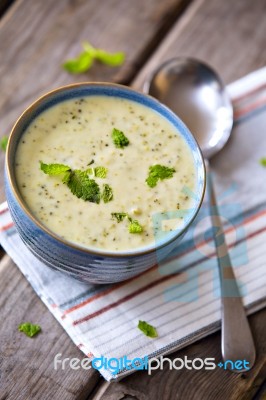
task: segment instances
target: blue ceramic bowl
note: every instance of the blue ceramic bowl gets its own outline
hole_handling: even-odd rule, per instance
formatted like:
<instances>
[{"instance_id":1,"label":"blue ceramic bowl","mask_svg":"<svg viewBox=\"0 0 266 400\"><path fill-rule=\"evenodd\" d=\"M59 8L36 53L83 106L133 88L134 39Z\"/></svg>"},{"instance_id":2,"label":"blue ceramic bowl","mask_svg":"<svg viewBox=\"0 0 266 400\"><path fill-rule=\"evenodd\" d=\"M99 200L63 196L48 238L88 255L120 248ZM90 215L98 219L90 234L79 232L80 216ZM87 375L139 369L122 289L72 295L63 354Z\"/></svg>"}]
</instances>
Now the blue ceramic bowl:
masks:
<instances>
[{"instance_id":1,"label":"blue ceramic bowl","mask_svg":"<svg viewBox=\"0 0 266 400\"><path fill-rule=\"evenodd\" d=\"M102 83L81 83L59 88L43 96L30 106L21 116L16 123L11 133L7 149L5 176L6 195L11 215L20 236L24 243L36 257L52 268L84 281L95 283L113 283L128 279L148 269L164 258L176 245L184 235L199 210L205 192L205 171L203 159L197 143L188 129L176 115L166 107L153 98L121 85ZM81 247L65 240L49 230L32 215L30 210L24 202L17 186L14 168L15 156L18 143L29 124L41 113L48 108L62 101L78 97L98 95L123 98L139 103L150 108L168 120L182 135L192 152L197 172L196 192L194 198L194 205L184 216L183 228L157 237L154 245L148 247L125 252L109 251L109 252ZM157 224L162 218L171 218L171 212L156 218Z\"/></svg>"}]
</instances>

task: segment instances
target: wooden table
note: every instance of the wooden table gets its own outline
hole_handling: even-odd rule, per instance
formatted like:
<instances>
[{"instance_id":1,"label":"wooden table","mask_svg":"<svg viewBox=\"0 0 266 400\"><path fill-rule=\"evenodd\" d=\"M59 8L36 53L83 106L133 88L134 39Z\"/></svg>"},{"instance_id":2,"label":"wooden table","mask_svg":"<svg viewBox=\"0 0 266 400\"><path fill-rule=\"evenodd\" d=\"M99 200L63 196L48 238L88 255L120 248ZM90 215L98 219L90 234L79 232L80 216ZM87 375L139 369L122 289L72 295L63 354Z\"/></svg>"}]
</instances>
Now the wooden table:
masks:
<instances>
[{"instance_id":1,"label":"wooden table","mask_svg":"<svg viewBox=\"0 0 266 400\"><path fill-rule=\"evenodd\" d=\"M260 0L57 0L5 0L0 2L0 55L0 107L1 135L7 134L20 113L38 96L59 85L81 81L113 81L141 88L144 80L150 71L162 61L177 55L197 57L207 62L217 69L226 83L236 79L266 64L266 0ZM54 355L60 352L66 357L83 357L82 353L74 344L46 308L9 257L0 251L0 400L56 399L124 400L169 399L204 400L266 399L265 367L266 353L266 308L249 317L257 348L257 362L251 372L237 375L218 369L211 371L170 371L166 368L162 371L155 371L150 377L145 371L137 372L118 383L107 384L95 370L77 370L53 371ZM80 50L81 40L88 40L96 46L113 51L124 50L128 58L123 66L115 69L98 65L86 74L78 76L70 76L59 67L65 59L76 55ZM172 357L211 357L220 358L220 333L216 333L172 355ZM17 325L23 320L31 320L45 327L45 334L32 341L17 332ZM0 201L4 201L3 176L4 154L1 154Z\"/></svg>"}]
</instances>

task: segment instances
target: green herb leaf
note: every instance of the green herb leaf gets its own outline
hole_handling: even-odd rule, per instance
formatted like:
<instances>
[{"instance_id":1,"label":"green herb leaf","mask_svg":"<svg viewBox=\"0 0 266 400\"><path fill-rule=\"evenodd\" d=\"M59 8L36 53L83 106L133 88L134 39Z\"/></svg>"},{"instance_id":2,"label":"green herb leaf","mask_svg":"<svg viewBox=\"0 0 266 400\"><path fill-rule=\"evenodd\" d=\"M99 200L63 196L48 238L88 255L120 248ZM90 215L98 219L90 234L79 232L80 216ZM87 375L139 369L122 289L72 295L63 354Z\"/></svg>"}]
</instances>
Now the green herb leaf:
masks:
<instances>
[{"instance_id":1,"label":"green herb leaf","mask_svg":"<svg viewBox=\"0 0 266 400\"><path fill-rule=\"evenodd\" d=\"M41 331L41 327L38 325L32 324L28 322L24 323L23 323L18 326L18 330L25 333L28 337L32 337L39 333Z\"/></svg>"},{"instance_id":2,"label":"green herb leaf","mask_svg":"<svg viewBox=\"0 0 266 400\"><path fill-rule=\"evenodd\" d=\"M149 174L147 180L146 178L146 183L151 187L155 187L157 184L159 180L167 179L172 178L175 171L175 169L173 168L169 168L169 167L157 164L156 165L149 167Z\"/></svg>"},{"instance_id":3,"label":"green herb leaf","mask_svg":"<svg viewBox=\"0 0 266 400\"><path fill-rule=\"evenodd\" d=\"M144 321L139 320L138 324L138 328L147 336L153 338L159 337L158 336L158 334L156 328Z\"/></svg>"},{"instance_id":4,"label":"green herb leaf","mask_svg":"<svg viewBox=\"0 0 266 400\"><path fill-rule=\"evenodd\" d=\"M127 146L128 146L129 142L128 138L125 136L123 132L115 128L114 128L112 132L112 139L114 143L117 148L123 148Z\"/></svg>"},{"instance_id":5,"label":"green herb leaf","mask_svg":"<svg viewBox=\"0 0 266 400\"><path fill-rule=\"evenodd\" d=\"M123 64L125 60L125 54L126 53L122 52L111 53L99 48L95 48L89 43L84 41L83 45L84 51L85 51L91 54L94 59L97 60L106 65L113 67L119 66Z\"/></svg>"},{"instance_id":6,"label":"green herb leaf","mask_svg":"<svg viewBox=\"0 0 266 400\"><path fill-rule=\"evenodd\" d=\"M68 166L63 164L46 164L41 161L40 162L40 168L44 173L49 175L52 176L56 176L64 173L71 170L72 169Z\"/></svg>"},{"instance_id":7,"label":"green herb leaf","mask_svg":"<svg viewBox=\"0 0 266 400\"><path fill-rule=\"evenodd\" d=\"M66 171L65 175L63 176L62 181L64 184L67 184L69 181L71 174L71 169L70 171Z\"/></svg>"},{"instance_id":8,"label":"green herb leaf","mask_svg":"<svg viewBox=\"0 0 266 400\"><path fill-rule=\"evenodd\" d=\"M156 186L159 179L158 177L148 176L147 180L146 178L146 183L152 188Z\"/></svg>"},{"instance_id":9,"label":"green herb leaf","mask_svg":"<svg viewBox=\"0 0 266 400\"><path fill-rule=\"evenodd\" d=\"M68 186L72 193L83 200L93 202L98 204L101 198L99 185L93 180L88 178L87 171L74 170L72 171L70 167L62 164L46 164L40 161L40 169L46 174L53 176L64 174L62 181L64 183Z\"/></svg>"},{"instance_id":10,"label":"green herb leaf","mask_svg":"<svg viewBox=\"0 0 266 400\"><path fill-rule=\"evenodd\" d=\"M112 217L116 218L116 219L118 223L122 221L127 217L128 217L128 214L123 212L119 212L121 213L111 213Z\"/></svg>"},{"instance_id":11,"label":"green herb leaf","mask_svg":"<svg viewBox=\"0 0 266 400\"><path fill-rule=\"evenodd\" d=\"M76 170L71 171L69 178L66 185L70 188L71 192L79 198L81 198L86 201L87 201L99 204L100 200L100 190L99 186L93 179L89 179L86 171Z\"/></svg>"},{"instance_id":12,"label":"green herb leaf","mask_svg":"<svg viewBox=\"0 0 266 400\"><path fill-rule=\"evenodd\" d=\"M91 168L88 169L87 172L89 175L92 175L99 178L106 178L108 170L107 168L100 166L99 167Z\"/></svg>"},{"instance_id":13,"label":"green herb leaf","mask_svg":"<svg viewBox=\"0 0 266 400\"><path fill-rule=\"evenodd\" d=\"M126 218L128 219L129 223L128 227L129 233L136 234L142 233L143 232L143 228L137 220L133 220L128 214L129 213L120 212L122 213L111 213L112 217L116 218L116 219L118 223L122 221Z\"/></svg>"},{"instance_id":14,"label":"green herb leaf","mask_svg":"<svg viewBox=\"0 0 266 400\"><path fill-rule=\"evenodd\" d=\"M104 178L106 178L108 170L107 168L103 167L99 166L101 167L96 167L95 170L95 177Z\"/></svg>"},{"instance_id":15,"label":"green herb leaf","mask_svg":"<svg viewBox=\"0 0 266 400\"><path fill-rule=\"evenodd\" d=\"M74 74L80 74L85 72L89 70L93 63L94 58L92 54L86 51L82 51L77 58L67 60L62 66L67 72Z\"/></svg>"},{"instance_id":16,"label":"green herb leaf","mask_svg":"<svg viewBox=\"0 0 266 400\"><path fill-rule=\"evenodd\" d=\"M264 157L260 159L260 164L264 167L266 167L266 157Z\"/></svg>"},{"instance_id":17,"label":"green herb leaf","mask_svg":"<svg viewBox=\"0 0 266 400\"><path fill-rule=\"evenodd\" d=\"M113 198L113 193L112 189L108 184L104 184L103 187L102 198L104 202L105 203L106 203L112 200Z\"/></svg>"},{"instance_id":18,"label":"green herb leaf","mask_svg":"<svg viewBox=\"0 0 266 400\"><path fill-rule=\"evenodd\" d=\"M138 234L143 232L143 228L137 220L131 220L129 226L129 232L134 234Z\"/></svg>"},{"instance_id":19,"label":"green herb leaf","mask_svg":"<svg viewBox=\"0 0 266 400\"><path fill-rule=\"evenodd\" d=\"M8 136L3 136L0 141L0 146L2 150L3 151L5 152L7 147L8 141Z\"/></svg>"},{"instance_id":20,"label":"green herb leaf","mask_svg":"<svg viewBox=\"0 0 266 400\"><path fill-rule=\"evenodd\" d=\"M102 49L95 48L87 42L83 42L83 51L75 58L68 60L63 64L63 68L70 73L75 74L83 73L88 71L93 64L94 60L98 60L100 62L109 66L114 67L122 65L125 59L125 54L122 52L110 53Z\"/></svg>"},{"instance_id":21,"label":"green herb leaf","mask_svg":"<svg viewBox=\"0 0 266 400\"><path fill-rule=\"evenodd\" d=\"M110 53L105 51L106 50L98 49L95 55L95 58L99 61L106 65L113 67L119 66L123 64L125 60L125 53L123 52Z\"/></svg>"}]
</instances>

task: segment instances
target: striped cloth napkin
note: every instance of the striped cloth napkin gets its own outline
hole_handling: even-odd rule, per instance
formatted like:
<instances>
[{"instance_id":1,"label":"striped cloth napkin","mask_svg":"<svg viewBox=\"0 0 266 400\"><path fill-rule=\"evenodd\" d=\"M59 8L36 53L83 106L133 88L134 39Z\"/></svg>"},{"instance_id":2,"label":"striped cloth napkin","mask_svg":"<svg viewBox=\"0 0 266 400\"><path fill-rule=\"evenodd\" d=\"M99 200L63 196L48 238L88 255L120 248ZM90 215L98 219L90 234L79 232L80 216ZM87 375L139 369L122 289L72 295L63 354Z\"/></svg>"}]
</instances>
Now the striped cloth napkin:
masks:
<instances>
[{"instance_id":1,"label":"striped cloth napkin","mask_svg":"<svg viewBox=\"0 0 266 400\"><path fill-rule=\"evenodd\" d=\"M139 276L127 281L113 285L95 285L82 283L46 267L31 254L20 239L13 225L6 203L0 205L0 243L14 261L51 312L64 328L77 346L90 358L103 356L107 358L127 356L128 359L160 356L172 352L220 329L220 307L218 270L208 211L208 205L205 199L199 215L183 241L163 264L154 267ZM266 156L265 135L266 113L266 67L230 85L228 89L234 103L235 121L232 137L227 145L212 162L214 178L220 211L224 224L228 246L244 302L248 314L260 309L266 305L266 188L266 169L261 165L259 160ZM157 328L159 338L153 339L145 336L137 327L139 320L146 321ZM131 372L123 369L114 375L109 367L99 370L106 380L116 379Z\"/></svg>"}]
</instances>

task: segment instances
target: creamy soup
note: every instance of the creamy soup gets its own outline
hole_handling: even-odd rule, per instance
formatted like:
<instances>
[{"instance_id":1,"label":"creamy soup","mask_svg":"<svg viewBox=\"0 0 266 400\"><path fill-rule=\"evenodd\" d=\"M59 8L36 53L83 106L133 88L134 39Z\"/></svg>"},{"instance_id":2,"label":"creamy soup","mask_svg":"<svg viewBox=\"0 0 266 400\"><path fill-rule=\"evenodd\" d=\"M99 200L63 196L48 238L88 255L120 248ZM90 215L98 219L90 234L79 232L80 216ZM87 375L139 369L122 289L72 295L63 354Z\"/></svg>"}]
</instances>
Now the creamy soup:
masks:
<instances>
[{"instance_id":1,"label":"creamy soup","mask_svg":"<svg viewBox=\"0 0 266 400\"><path fill-rule=\"evenodd\" d=\"M64 101L44 111L30 124L19 143L16 155L16 176L19 189L28 207L39 221L60 237L84 247L120 251L143 247L154 243L154 231L152 215L156 213L186 209L192 206L192 200L187 193L195 191L196 175L192 153L184 140L174 127L160 115L147 107L132 101L109 96L88 96L81 98ZM72 192L67 180L74 170L86 171L87 177L95 182L101 193L107 187L112 191L106 202L101 198L99 202L86 201ZM64 173L52 177L40 169L41 163L47 164L64 164L71 169L65 179ZM153 187L147 183L150 167L161 166L171 172L168 179L156 179ZM114 128L122 132L129 142L123 148L116 147L113 135ZM96 175L97 167L103 167L105 173L101 176ZM166 221L164 229L175 229L172 225Z\"/></svg>"}]
</instances>

